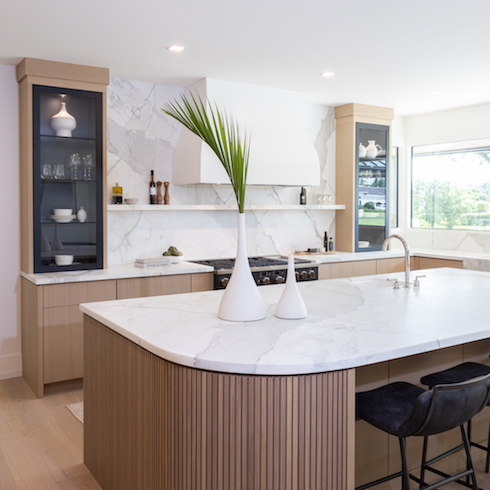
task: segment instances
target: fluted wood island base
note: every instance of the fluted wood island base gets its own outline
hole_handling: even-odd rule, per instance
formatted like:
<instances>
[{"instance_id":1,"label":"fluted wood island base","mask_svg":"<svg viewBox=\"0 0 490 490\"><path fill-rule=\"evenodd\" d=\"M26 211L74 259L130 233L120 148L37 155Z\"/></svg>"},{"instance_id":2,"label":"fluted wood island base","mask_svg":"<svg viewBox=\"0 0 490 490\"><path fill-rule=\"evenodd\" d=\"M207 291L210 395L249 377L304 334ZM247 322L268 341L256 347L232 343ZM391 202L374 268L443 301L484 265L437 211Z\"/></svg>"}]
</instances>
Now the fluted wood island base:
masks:
<instances>
[{"instance_id":1,"label":"fluted wood island base","mask_svg":"<svg viewBox=\"0 0 490 490\"><path fill-rule=\"evenodd\" d=\"M158 357L116 333L90 317L85 316L85 394L84 455L85 463L104 490L154 490L288 490L305 489L340 490L353 488L354 456L348 452L354 448L354 370L295 376L261 376L224 374L181 366Z\"/></svg>"}]
</instances>

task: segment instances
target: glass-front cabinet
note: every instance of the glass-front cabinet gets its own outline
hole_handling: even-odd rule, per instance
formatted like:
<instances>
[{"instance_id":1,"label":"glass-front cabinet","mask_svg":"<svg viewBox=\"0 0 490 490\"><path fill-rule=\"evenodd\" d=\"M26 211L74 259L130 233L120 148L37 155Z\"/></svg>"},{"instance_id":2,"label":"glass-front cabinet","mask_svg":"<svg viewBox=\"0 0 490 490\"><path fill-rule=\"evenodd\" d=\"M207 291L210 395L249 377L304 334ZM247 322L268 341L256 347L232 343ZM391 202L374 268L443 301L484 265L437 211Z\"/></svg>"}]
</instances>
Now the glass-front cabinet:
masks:
<instances>
[{"instance_id":1,"label":"glass-front cabinet","mask_svg":"<svg viewBox=\"0 0 490 490\"><path fill-rule=\"evenodd\" d=\"M100 92L39 85L32 85L33 143L33 237L34 273L43 272L103 268L103 263L103 133L103 100Z\"/></svg>"},{"instance_id":2,"label":"glass-front cabinet","mask_svg":"<svg viewBox=\"0 0 490 490\"><path fill-rule=\"evenodd\" d=\"M389 167L388 163L390 145L389 136L389 126L363 123L356 123L356 179L355 200L357 207L357 212L355 218L355 252L380 250L384 239L388 236L389 228Z\"/></svg>"}]
</instances>

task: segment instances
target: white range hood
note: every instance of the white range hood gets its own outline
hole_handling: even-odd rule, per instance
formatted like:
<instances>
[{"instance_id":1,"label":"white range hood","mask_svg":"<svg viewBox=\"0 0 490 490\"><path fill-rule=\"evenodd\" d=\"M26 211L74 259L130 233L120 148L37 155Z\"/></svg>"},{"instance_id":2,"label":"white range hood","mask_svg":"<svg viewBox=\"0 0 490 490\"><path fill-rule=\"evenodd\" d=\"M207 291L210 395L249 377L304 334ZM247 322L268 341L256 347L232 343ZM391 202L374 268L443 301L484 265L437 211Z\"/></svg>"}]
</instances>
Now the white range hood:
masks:
<instances>
[{"instance_id":1,"label":"white range hood","mask_svg":"<svg viewBox=\"0 0 490 490\"><path fill-rule=\"evenodd\" d=\"M320 184L320 164L318 154L303 125L303 107L300 94L296 92L207 78L188 86L185 90L186 96L190 93L199 94L203 101L207 99L211 104L216 103L221 111L225 111L236 120L242 133L247 132L251 138L250 158L247 183L259 185L311 186ZM199 138L184 128L175 149L173 163L173 184L178 185L205 183L209 184L230 183L229 179L221 164L210 148Z\"/></svg>"}]
</instances>

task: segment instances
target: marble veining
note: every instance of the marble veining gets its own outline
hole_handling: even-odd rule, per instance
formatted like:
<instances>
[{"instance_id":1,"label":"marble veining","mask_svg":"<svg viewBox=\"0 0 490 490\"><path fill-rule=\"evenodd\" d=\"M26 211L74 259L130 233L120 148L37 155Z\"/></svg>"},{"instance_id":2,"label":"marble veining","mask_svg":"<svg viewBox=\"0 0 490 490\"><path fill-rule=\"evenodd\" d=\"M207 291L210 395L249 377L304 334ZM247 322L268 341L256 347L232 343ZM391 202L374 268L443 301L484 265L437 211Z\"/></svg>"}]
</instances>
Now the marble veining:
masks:
<instances>
[{"instance_id":1,"label":"marble veining","mask_svg":"<svg viewBox=\"0 0 490 490\"><path fill-rule=\"evenodd\" d=\"M165 102L176 97L182 92L183 88L112 78L108 88L107 119L108 147L107 180L109 197L116 181L122 186L124 198L139 198L139 204L147 204L150 170L155 170L155 181L170 181L170 203L178 205L195 204L237 206L231 185L200 185L172 186L172 160L174 148L180 133L180 124L160 111ZM237 216L213 210L203 210L192 212L167 211L163 214L143 211L109 212L107 221L108 233L108 265L129 264L139 257L150 257L158 255L172 245L177 246L190 259L229 257L236 255ZM254 205L290 205L299 203L300 181L297 187L262 186L248 186L246 201L252 208L247 213L247 249L250 255L269 254L289 254L294 248L303 249L322 246L324 231L335 234L335 210L312 210L290 213L274 210L252 209ZM335 121L333 108L309 104L304 105L304 118L307 132L319 155L321 174L321 186L307 188L309 204L318 204L318 195L331 194L331 202L335 204Z\"/></svg>"},{"instance_id":2,"label":"marble veining","mask_svg":"<svg viewBox=\"0 0 490 490\"><path fill-rule=\"evenodd\" d=\"M308 311L307 318L300 320L280 320L273 315L284 286L278 285L259 288L267 308L267 317L260 322L236 323L222 321L216 316L223 291L217 291L83 304L80 310L159 357L187 366L223 372L254 374L296 374L320 372L357 367L483 339L490 337L490 322L486 305L490 294L490 274L483 272L452 269L425 270L421 288L393 289L387 277L402 277L403 273L303 283L298 285Z\"/></svg>"}]
</instances>

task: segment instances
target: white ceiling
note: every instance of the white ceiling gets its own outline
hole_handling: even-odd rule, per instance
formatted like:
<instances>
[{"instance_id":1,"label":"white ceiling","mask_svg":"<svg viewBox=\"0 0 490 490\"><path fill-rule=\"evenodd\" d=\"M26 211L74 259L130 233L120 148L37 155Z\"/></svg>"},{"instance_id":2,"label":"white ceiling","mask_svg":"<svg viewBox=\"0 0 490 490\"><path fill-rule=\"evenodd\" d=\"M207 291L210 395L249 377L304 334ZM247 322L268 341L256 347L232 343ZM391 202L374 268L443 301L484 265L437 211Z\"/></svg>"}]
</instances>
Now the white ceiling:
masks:
<instances>
[{"instance_id":1,"label":"white ceiling","mask_svg":"<svg viewBox=\"0 0 490 490\"><path fill-rule=\"evenodd\" d=\"M182 86L205 77L221 79L301 91L307 101L333 106L355 102L395 108L396 115L407 115L490 102L490 2L486 0L299 0L178 0L174 2L158 0L86 0L82 3L71 0L1 0L0 31L0 64L15 64L25 57L107 67L113 77ZM165 50L170 44L183 44L187 49L179 54ZM323 71L334 71L336 76L328 79L320 76ZM428 95L433 91L442 91L441 96Z\"/></svg>"}]
</instances>

